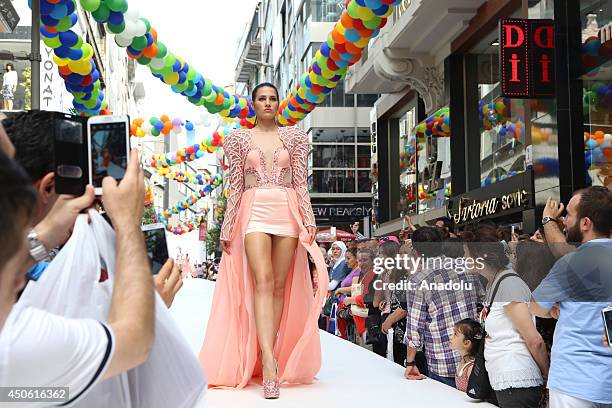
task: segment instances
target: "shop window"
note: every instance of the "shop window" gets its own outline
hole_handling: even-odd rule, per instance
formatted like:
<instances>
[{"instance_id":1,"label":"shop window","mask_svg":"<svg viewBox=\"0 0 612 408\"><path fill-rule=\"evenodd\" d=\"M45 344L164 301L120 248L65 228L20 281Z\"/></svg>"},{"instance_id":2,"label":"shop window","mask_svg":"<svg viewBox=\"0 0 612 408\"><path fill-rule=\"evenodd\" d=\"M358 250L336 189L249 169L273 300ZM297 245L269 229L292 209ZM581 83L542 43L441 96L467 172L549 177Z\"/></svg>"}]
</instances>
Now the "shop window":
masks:
<instances>
[{"instance_id":1,"label":"shop window","mask_svg":"<svg viewBox=\"0 0 612 408\"><path fill-rule=\"evenodd\" d=\"M581 34L582 46L582 69L584 125L585 159L587 170L587 184L612 186L612 28L612 6L608 0L580 0L581 10L580 14L582 30Z\"/></svg>"},{"instance_id":2,"label":"shop window","mask_svg":"<svg viewBox=\"0 0 612 408\"><path fill-rule=\"evenodd\" d=\"M340 4L337 0L310 0L310 6L312 11L313 22L337 22L340 18L342 11L343 11Z\"/></svg>"},{"instance_id":3,"label":"shop window","mask_svg":"<svg viewBox=\"0 0 612 408\"><path fill-rule=\"evenodd\" d=\"M358 145L357 148L357 167L360 168L365 168L369 169L371 166L371 153L370 146L364 145Z\"/></svg>"},{"instance_id":4,"label":"shop window","mask_svg":"<svg viewBox=\"0 0 612 408\"><path fill-rule=\"evenodd\" d=\"M499 74L499 45L497 29L483 39L471 52L476 63L478 94L478 108L480 135L480 179L482 188L526 171L526 126L525 107L528 101L501 97L501 90Z\"/></svg>"},{"instance_id":5,"label":"shop window","mask_svg":"<svg viewBox=\"0 0 612 408\"><path fill-rule=\"evenodd\" d=\"M365 127L363 128L358 128L357 133L357 142L360 143L368 143L368 145L371 141L371 138L369 128Z\"/></svg>"},{"instance_id":6,"label":"shop window","mask_svg":"<svg viewBox=\"0 0 612 408\"><path fill-rule=\"evenodd\" d=\"M313 167L338 168L355 168L355 149L354 145L313 145L311 151Z\"/></svg>"},{"instance_id":7,"label":"shop window","mask_svg":"<svg viewBox=\"0 0 612 408\"><path fill-rule=\"evenodd\" d=\"M370 170L359 170L361 171L357 171L358 180L358 192L361 193L370 193L372 188L370 174Z\"/></svg>"},{"instance_id":8,"label":"shop window","mask_svg":"<svg viewBox=\"0 0 612 408\"><path fill-rule=\"evenodd\" d=\"M312 143L354 143L355 141L354 128L313 128L311 133L312 135Z\"/></svg>"},{"instance_id":9,"label":"shop window","mask_svg":"<svg viewBox=\"0 0 612 408\"><path fill-rule=\"evenodd\" d=\"M356 182L355 175L355 170L329 170L311 170L310 179L313 181L310 187L312 193L355 193L355 186Z\"/></svg>"},{"instance_id":10,"label":"shop window","mask_svg":"<svg viewBox=\"0 0 612 408\"><path fill-rule=\"evenodd\" d=\"M358 94L357 97L357 106L360 107L373 107L375 103L378 99L380 95L374 94Z\"/></svg>"}]
</instances>

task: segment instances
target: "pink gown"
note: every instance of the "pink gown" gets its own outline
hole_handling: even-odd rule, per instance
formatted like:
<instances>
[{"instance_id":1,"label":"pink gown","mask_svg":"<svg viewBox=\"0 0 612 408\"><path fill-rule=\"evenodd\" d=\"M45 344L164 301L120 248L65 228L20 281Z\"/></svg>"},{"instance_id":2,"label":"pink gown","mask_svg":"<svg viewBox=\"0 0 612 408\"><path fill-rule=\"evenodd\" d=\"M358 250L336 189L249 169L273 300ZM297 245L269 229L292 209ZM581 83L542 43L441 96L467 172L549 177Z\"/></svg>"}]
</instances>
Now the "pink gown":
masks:
<instances>
[{"instance_id":1,"label":"pink gown","mask_svg":"<svg viewBox=\"0 0 612 408\"><path fill-rule=\"evenodd\" d=\"M327 269L322 255L316 244L309 243L307 226L316 226L307 187L307 157L309 149L308 137L304 131L294 127L278 128L282 146L276 149L272 157L265 157L264 152L252 143L251 130L236 130L225 139L224 150L230 161L230 194L220 239L231 241L231 255L223 253L221 261L205 338L199 357L210 387L227 388L243 388L252 378L261 376L261 365L254 316L252 275L248 265L243 243L247 232L258 231L285 236L298 236L299 242L287 280L283 313L274 351L278 362L280 383L311 383L321 366L321 354L318 321L328 285ZM308 265L307 253L312 256L316 266L315 278L318 282L318 288L314 293Z\"/></svg>"}]
</instances>

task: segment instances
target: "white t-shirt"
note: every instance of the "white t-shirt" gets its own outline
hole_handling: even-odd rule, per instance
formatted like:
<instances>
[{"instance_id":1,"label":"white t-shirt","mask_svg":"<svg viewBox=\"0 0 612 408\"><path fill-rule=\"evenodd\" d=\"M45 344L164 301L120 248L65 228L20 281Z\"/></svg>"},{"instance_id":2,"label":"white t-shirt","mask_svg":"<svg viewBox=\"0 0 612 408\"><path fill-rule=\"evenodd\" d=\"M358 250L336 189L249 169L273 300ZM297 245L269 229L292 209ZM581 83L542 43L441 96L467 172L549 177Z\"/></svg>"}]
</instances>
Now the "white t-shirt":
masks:
<instances>
[{"instance_id":1,"label":"white t-shirt","mask_svg":"<svg viewBox=\"0 0 612 408\"><path fill-rule=\"evenodd\" d=\"M69 319L31 307L24 307L17 304L12 309L0 334L0 387L68 387L70 403L81 397L101 379L111 359L114 349L114 340L111 330L105 325L92 319ZM11 402L6 405L11 407L26 406L49 406L49 403L40 404Z\"/></svg>"},{"instance_id":2,"label":"white t-shirt","mask_svg":"<svg viewBox=\"0 0 612 408\"><path fill-rule=\"evenodd\" d=\"M524 388L535 387L543 384L543 379L540 370L528 349L524 340L514 326L503 307L513 302L521 302L530 303L531 293L525 282L517 276L511 276L504 279L500 285L489 313L486 318L485 327L487 334L485 342L485 365L488 372L491 385L494 390L498 391L510 388ZM490 302L493 290L499 278L511 272L511 269L500 272L487 290L486 303Z\"/></svg>"},{"instance_id":3,"label":"white t-shirt","mask_svg":"<svg viewBox=\"0 0 612 408\"><path fill-rule=\"evenodd\" d=\"M3 76L3 85L7 85L12 87L13 88L17 87L18 81L18 75L16 71L7 71Z\"/></svg>"}]
</instances>

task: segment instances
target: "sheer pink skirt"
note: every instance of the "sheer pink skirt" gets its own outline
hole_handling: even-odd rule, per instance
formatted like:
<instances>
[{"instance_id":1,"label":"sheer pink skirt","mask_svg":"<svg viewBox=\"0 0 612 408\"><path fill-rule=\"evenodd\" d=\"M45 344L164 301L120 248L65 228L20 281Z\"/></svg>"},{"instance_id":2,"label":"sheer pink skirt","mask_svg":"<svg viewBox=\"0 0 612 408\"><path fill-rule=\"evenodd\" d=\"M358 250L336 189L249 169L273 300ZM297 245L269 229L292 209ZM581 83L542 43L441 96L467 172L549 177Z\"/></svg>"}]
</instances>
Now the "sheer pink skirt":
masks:
<instances>
[{"instance_id":1,"label":"sheer pink skirt","mask_svg":"<svg viewBox=\"0 0 612 408\"><path fill-rule=\"evenodd\" d=\"M245 235L252 232L262 232L278 236L299 237L299 227L291 211L286 189L281 187L260 187L255 189L253 202L250 213L247 229Z\"/></svg>"}]
</instances>

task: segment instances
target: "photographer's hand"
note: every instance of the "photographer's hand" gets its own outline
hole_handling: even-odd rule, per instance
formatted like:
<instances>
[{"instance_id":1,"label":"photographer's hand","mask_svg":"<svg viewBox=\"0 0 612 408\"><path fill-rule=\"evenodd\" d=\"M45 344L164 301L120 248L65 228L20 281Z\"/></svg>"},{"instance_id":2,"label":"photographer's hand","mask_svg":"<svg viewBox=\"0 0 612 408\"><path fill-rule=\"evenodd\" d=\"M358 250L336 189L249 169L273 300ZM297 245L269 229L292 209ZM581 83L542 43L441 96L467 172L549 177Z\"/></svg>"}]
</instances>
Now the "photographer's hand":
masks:
<instances>
[{"instance_id":1,"label":"photographer's hand","mask_svg":"<svg viewBox=\"0 0 612 408\"><path fill-rule=\"evenodd\" d=\"M46 216L35 228L40 240L48 251L65 243L70 238L77 216L84 210L92 206L95 198L94 190L93 186L88 185L84 194L79 197L75 197L68 195L60 195L50 211Z\"/></svg>"}]
</instances>

